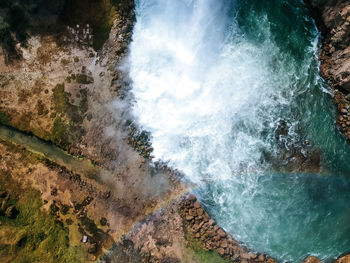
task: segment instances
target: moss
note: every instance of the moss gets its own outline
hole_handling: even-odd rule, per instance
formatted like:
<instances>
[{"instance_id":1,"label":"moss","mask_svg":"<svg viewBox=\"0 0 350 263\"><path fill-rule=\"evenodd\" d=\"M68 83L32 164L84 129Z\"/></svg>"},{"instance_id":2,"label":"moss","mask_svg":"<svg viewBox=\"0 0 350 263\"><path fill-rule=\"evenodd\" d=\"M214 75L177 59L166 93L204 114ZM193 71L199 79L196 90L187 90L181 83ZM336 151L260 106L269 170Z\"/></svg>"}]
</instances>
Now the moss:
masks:
<instances>
[{"instance_id":1,"label":"moss","mask_svg":"<svg viewBox=\"0 0 350 263\"><path fill-rule=\"evenodd\" d=\"M1 239L0 246L0 262L82 262L85 256L85 253L82 247L78 247L70 246L68 229L64 228L56 219L55 216L41 210L42 205L39 192L31 188L23 188L6 172L0 170L0 188L6 190L11 196L9 203L15 204L19 211L19 215L14 219L10 219L0 215L1 226L0 230L7 232L10 235Z\"/></svg>"},{"instance_id":2,"label":"moss","mask_svg":"<svg viewBox=\"0 0 350 263\"><path fill-rule=\"evenodd\" d=\"M11 118L11 117L8 113L0 111L0 123L5 125L9 125Z\"/></svg>"}]
</instances>

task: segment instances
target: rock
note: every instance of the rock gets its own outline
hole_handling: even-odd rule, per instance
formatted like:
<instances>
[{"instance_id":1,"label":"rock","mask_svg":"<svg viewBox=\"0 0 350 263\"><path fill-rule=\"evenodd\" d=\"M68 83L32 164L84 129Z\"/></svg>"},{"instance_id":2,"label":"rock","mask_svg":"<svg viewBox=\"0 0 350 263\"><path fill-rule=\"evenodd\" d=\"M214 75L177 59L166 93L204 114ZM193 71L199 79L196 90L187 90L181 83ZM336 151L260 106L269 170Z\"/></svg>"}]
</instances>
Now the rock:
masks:
<instances>
[{"instance_id":1,"label":"rock","mask_svg":"<svg viewBox=\"0 0 350 263\"><path fill-rule=\"evenodd\" d=\"M221 247L223 248L227 248L228 246L227 240L226 242L225 240L221 242Z\"/></svg>"},{"instance_id":2,"label":"rock","mask_svg":"<svg viewBox=\"0 0 350 263\"><path fill-rule=\"evenodd\" d=\"M202 216L204 212L202 208L198 208L197 210L197 214L198 216Z\"/></svg>"},{"instance_id":3,"label":"rock","mask_svg":"<svg viewBox=\"0 0 350 263\"><path fill-rule=\"evenodd\" d=\"M5 214L7 217L12 219L16 218L19 212L16 208L16 207L12 205L10 206L6 209Z\"/></svg>"},{"instance_id":4,"label":"rock","mask_svg":"<svg viewBox=\"0 0 350 263\"><path fill-rule=\"evenodd\" d=\"M191 194L189 194L187 198L189 201L195 202L197 199L195 195Z\"/></svg>"},{"instance_id":5,"label":"rock","mask_svg":"<svg viewBox=\"0 0 350 263\"><path fill-rule=\"evenodd\" d=\"M88 261L92 261L93 262L97 260L95 259L97 259L95 255L89 254L87 258Z\"/></svg>"},{"instance_id":6,"label":"rock","mask_svg":"<svg viewBox=\"0 0 350 263\"><path fill-rule=\"evenodd\" d=\"M262 262L265 261L265 257L264 254L260 254L258 257L258 261Z\"/></svg>"},{"instance_id":7,"label":"rock","mask_svg":"<svg viewBox=\"0 0 350 263\"><path fill-rule=\"evenodd\" d=\"M307 258L302 262L305 263L322 263L322 261L316 257L312 256L311 256Z\"/></svg>"},{"instance_id":8,"label":"rock","mask_svg":"<svg viewBox=\"0 0 350 263\"><path fill-rule=\"evenodd\" d=\"M193 209L189 210L189 215L193 216L193 217L197 216L197 212L196 209Z\"/></svg>"},{"instance_id":9,"label":"rock","mask_svg":"<svg viewBox=\"0 0 350 263\"><path fill-rule=\"evenodd\" d=\"M194 204L194 208L200 208L201 206L199 202L197 200Z\"/></svg>"},{"instance_id":10,"label":"rock","mask_svg":"<svg viewBox=\"0 0 350 263\"><path fill-rule=\"evenodd\" d=\"M215 224L215 221L212 219L211 218L208 222L208 223L210 226Z\"/></svg>"},{"instance_id":11,"label":"rock","mask_svg":"<svg viewBox=\"0 0 350 263\"><path fill-rule=\"evenodd\" d=\"M242 256L243 259L250 259L250 255L247 253L243 253Z\"/></svg>"},{"instance_id":12,"label":"rock","mask_svg":"<svg viewBox=\"0 0 350 263\"><path fill-rule=\"evenodd\" d=\"M350 254L349 254L347 255L346 255L337 259L335 262L336 263L350 263Z\"/></svg>"},{"instance_id":13,"label":"rock","mask_svg":"<svg viewBox=\"0 0 350 263\"><path fill-rule=\"evenodd\" d=\"M221 248L217 249L217 250L220 256L224 256L225 254L225 250L222 248Z\"/></svg>"},{"instance_id":14,"label":"rock","mask_svg":"<svg viewBox=\"0 0 350 263\"><path fill-rule=\"evenodd\" d=\"M194 217L190 215L187 215L186 218L187 221L191 221Z\"/></svg>"},{"instance_id":15,"label":"rock","mask_svg":"<svg viewBox=\"0 0 350 263\"><path fill-rule=\"evenodd\" d=\"M226 237L226 233L221 229L220 228L217 232L219 236L223 238Z\"/></svg>"},{"instance_id":16,"label":"rock","mask_svg":"<svg viewBox=\"0 0 350 263\"><path fill-rule=\"evenodd\" d=\"M198 224L194 224L192 228L192 229L194 233L198 232L200 228Z\"/></svg>"}]
</instances>

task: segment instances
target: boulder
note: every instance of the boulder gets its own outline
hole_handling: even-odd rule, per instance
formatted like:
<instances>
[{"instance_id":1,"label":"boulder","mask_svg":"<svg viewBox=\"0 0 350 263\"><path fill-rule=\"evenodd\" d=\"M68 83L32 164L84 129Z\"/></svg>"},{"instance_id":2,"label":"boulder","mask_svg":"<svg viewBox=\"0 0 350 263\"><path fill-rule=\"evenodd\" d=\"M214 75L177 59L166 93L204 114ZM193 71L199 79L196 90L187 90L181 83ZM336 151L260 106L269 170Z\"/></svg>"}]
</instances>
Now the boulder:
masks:
<instances>
[{"instance_id":1,"label":"boulder","mask_svg":"<svg viewBox=\"0 0 350 263\"><path fill-rule=\"evenodd\" d=\"M307 258L302 262L305 263L322 263L322 261L316 257L312 256L311 256Z\"/></svg>"}]
</instances>

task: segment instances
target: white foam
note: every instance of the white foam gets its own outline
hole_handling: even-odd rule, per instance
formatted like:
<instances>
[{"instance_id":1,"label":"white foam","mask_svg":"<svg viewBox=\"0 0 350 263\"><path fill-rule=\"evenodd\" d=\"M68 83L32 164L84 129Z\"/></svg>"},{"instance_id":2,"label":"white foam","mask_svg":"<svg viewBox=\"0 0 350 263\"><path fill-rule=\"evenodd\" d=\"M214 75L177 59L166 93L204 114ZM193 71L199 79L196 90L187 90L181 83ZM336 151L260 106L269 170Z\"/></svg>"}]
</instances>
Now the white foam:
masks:
<instances>
[{"instance_id":1,"label":"white foam","mask_svg":"<svg viewBox=\"0 0 350 263\"><path fill-rule=\"evenodd\" d=\"M252 45L241 36L234 20L227 18L228 7L215 0L195 1L185 1L140 0L137 6L137 21L131 46L130 63L130 74L133 81L133 91L136 101L134 112L143 128L151 132L155 158L167 161L174 167L182 171L193 181L198 183L204 178L219 177L225 179L242 170L257 169L257 163L261 157L261 149L274 147L259 134L265 128L266 122L273 127L278 120L273 115L275 104L289 103L282 96L283 84L272 77L268 67L274 47L268 42L263 48Z\"/></svg>"}]
</instances>

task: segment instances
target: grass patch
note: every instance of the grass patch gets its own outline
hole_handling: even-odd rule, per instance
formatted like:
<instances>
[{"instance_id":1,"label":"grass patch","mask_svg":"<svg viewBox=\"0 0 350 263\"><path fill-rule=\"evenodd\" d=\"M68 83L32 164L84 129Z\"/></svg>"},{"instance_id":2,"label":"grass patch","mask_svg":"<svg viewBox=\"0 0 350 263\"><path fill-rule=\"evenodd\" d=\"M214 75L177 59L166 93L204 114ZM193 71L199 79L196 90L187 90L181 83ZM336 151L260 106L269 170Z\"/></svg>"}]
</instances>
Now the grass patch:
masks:
<instances>
[{"instance_id":1,"label":"grass patch","mask_svg":"<svg viewBox=\"0 0 350 263\"><path fill-rule=\"evenodd\" d=\"M10 219L4 216L0 216L0 233L6 233L6 236L2 236L0 240L0 262L81 262L85 257L85 253L82 247L76 247L70 246L68 229L64 227L60 222L55 219L55 216L41 210L42 205L39 192L31 188L22 188L7 172L0 170L0 189L5 190L11 195L7 205L14 204L19 211L18 216L14 219Z\"/></svg>"}]
</instances>

